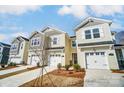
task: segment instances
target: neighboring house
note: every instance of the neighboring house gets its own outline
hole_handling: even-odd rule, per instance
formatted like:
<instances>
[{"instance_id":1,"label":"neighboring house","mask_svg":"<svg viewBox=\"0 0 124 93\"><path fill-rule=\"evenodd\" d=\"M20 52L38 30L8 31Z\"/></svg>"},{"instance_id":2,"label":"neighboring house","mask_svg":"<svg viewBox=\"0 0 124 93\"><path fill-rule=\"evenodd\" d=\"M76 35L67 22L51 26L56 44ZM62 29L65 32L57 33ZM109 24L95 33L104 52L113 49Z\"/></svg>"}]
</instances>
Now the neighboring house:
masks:
<instances>
[{"instance_id":1,"label":"neighboring house","mask_svg":"<svg viewBox=\"0 0 124 93\"><path fill-rule=\"evenodd\" d=\"M29 40L27 38L20 36L17 37L13 40L11 44L12 44L11 47L10 51L9 62L13 62L17 64L27 64L28 50L28 46Z\"/></svg>"},{"instance_id":2,"label":"neighboring house","mask_svg":"<svg viewBox=\"0 0 124 93\"><path fill-rule=\"evenodd\" d=\"M0 42L0 64L7 64L8 62L10 49L11 46L8 44L7 44Z\"/></svg>"},{"instance_id":3,"label":"neighboring house","mask_svg":"<svg viewBox=\"0 0 124 93\"><path fill-rule=\"evenodd\" d=\"M40 53L38 54L38 51L40 52L40 49L42 52L43 42L45 42L46 46L45 44L45 48L47 52L46 57L47 57L46 61L47 59L47 65L57 67L57 64L60 63L63 65L68 64L69 64L70 60L70 47L69 40L70 40L68 35L66 35L68 34L64 32L55 28L49 27L47 27L40 32L34 32L31 36L29 42L30 42L29 45L30 45L29 49L28 64L35 65L36 65L36 63L40 62L40 58L38 57L42 57L40 56L43 54L39 55ZM35 49L36 47L36 52L32 49ZM33 44L36 43L36 46ZM44 37L45 39L42 38ZM38 55L37 57L37 53ZM33 48L30 48L31 47Z\"/></svg>"},{"instance_id":4,"label":"neighboring house","mask_svg":"<svg viewBox=\"0 0 124 93\"><path fill-rule=\"evenodd\" d=\"M43 42L44 36L42 32L38 32L36 31L32 33L29 39L29 44L28 57L28 64L31 65L38 65L36 64L40 62L41 64L42 58L42 54L43 46Z\"/></svg>"},{"instance_id":5,"label":"neighboring house","mask_svg":"<svg viewBox=\"0 0 124 93\"><path fill-rule=\"evenodd\" d=\"M110 26L112 23L111 21L97 18L96 18L91 17L87 18L83 21L75 28L77 44L77 52L78 62L81 66L82 68L91 69L119 69L117 59L114 47L114 43L112 35L111 36Z\"/></svg>"}]
</instances>

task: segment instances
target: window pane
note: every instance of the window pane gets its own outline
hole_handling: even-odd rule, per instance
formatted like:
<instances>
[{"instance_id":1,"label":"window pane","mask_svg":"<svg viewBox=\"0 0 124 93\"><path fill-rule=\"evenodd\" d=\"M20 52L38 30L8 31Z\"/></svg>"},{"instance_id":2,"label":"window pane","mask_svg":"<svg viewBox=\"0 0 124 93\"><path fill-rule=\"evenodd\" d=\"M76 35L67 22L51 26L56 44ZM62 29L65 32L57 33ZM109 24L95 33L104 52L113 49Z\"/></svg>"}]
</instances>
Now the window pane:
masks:
<instances>
[{"instance_id":1,"label":"window pane","mask_svg":"<svg viewBox=\"0 0 124 93\"><path fill-rule=\"evenodd\" d=\"M91 39L91 31L90 30L86 30L85 33L85 39Z\"/></svg>"},{"instance_id":2,"label":"window pane","mask_svg":"<svg viewBox=\"0 0 124 93\"><path fill-rule=\"evenodd\" d=\"M91 39L91 35L85 35L86 40L87 39Z\"/></svg>"},{"instance_id":3,"label":"window pane","mask_svg":"<svg viewBox=\"0 0 124 93\"><path fill-rule=\"evenodd\" d=\"M95 29L93 29L93 33L99 33L99 29L97 28Z\"/></svg>"},{"instance_id":4,"label":"window pane","mask_svg":"<svg viewBox=\"0 0 124 93\"><path fill-rule=\"evenodd\" d=\"M72 41L72 47L76 47L76 41Z\"/></svg>"},{"instance_id":5,"label":"window pane","mask_svg":"<svg viewBox=\"0 0 124 93\"><path fill-rule=\"evenodd\" d=\"M85 33L86 34L91 34L91 31L90 30L86 30Z\"/></svg>"},{"instance_id":6,"label":"window pane","mask_svg":"<svg viewBox=\"0 0 124 93\"><path fill-rule=\"evenodd\" d=\"M53 44L57 44L57 38L55 36L53 39Z\"/></svg>"},{"instance_id":7,"label":"window pane","mask_svg":"<svg viewBox=\"0 0 124 93\"><path fill-rule=\"evenodd\" d=\"M97 34L93 34L94 38L100 38L100 34L98 32Z\"/></svg>"},{"instance_id":8,"label":"window pane","mask_svg":"<svg viewBox=\"0 0 124 93\"><path fill-rule=\"evenodd\" d=\"M100 36L99 29L97 28L95 29L93 29L93 37L96 38L100 38Z\"/></svg>"}]
</instances>

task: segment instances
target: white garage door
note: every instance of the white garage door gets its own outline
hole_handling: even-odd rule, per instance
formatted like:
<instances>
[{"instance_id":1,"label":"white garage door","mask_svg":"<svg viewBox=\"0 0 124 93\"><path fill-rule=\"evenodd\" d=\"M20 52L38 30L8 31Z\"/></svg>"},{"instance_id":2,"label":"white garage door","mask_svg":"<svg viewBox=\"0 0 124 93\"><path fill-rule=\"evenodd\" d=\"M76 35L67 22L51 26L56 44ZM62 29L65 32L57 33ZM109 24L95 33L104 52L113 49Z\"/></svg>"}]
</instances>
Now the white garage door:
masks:
<instances>
[{"instance_id":1,"label":"white garage door","mask_svg":"<svg viewBox=\"0 0 124 93\"><path fill-rule=\"evenodd\" d=\"M31 65L37 65L38 62L40 62L40 60L38 56L34 55L33 54L31 61Z\"/></svg>"},{"instance_id":2,"label":"white garage door","mask_svg":"<svg viewBox=\"0 0 124 93\"><path fill-rule=\"evenodd\" d=\"M50 55L49 62L50 66L57 67L57 64L60 63L61 63L61 56L59 55Z\"/></svg>"},{"instance_id":3,"label":"white garage door","mask_svg":"<svg viewBox=\"0 0 124 93\"><path fill-rule=\"evenodd\" d=\"M105 52L88 52L90 53L86 53L86 63L88 64L86 64L88 69L108 69L108 66L106 58Z\"/></svg>"}]
</instances>

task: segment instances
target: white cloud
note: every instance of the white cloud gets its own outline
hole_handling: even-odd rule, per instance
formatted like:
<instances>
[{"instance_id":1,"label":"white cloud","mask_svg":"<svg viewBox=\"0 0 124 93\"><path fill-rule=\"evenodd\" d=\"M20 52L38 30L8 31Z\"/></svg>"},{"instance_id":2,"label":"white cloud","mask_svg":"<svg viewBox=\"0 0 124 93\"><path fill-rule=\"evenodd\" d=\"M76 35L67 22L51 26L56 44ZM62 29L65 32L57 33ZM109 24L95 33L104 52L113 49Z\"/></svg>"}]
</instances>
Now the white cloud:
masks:
<instances>
[{"instance_id":1,"label":"white cloud","mask_svg":"<svg viewBox=\"0 0 124 93\"><path fill-rule=\"evenodd\" d=\"M26 13L28 11L34 11L39 10L41 6L21 6L11 5L13 6L9 5L1 5L0 8L0 14L7 14L20 15Z\"/></svg>"},{"instance_id":2,"label":"white cloud","mask_svg":"<svg viewBox=\"0 0 124 93\"><path fill-rule=\"evenodd\" d=\"M18 33L14 33L9 36L14 37L18 37L19 36L28 37L29 33L25 32L16 32Z\"/></svg>"},{"instance_id":3,"label":"white cloud","mask_svg":"<svg viewBox=\"0 0 124 93\"><path fill-rule=\"evenodd\" d=\"M87 16L88 16L87 9L86 11L87 7L86 6L74 5L70 6L65 6L61 7L58 11L58 14L62 15L71 14L76 17L79 18L83 18Z\"/></svg>"},{"instance_id":4,"label":"white cloud","mask_svg":"<svg viewBox=\"0 0 124 93\"><path fill-rule=\"evenodd\" d=\"M111 29L116 31L117 30L123 30L124 28L123 29L124 26L122 24L116 23L112 23L111 28Z\"/></svg>"},{"instance_id":5,"label":"white cloud","mask_svg":"<svg viewBox=\"0 0 124 93\"><path fill-rule=\"evenodd\" d=\"M2 41L6 39L6 35L2 34L0 34L0 41Z\"/></svg>"},{"instance_id":6,"label":"white cloud","mask_svg":"<svg viewBox=\"0 0 124 93\"><path fill-rule=\"evenodd\" d=\"M94 6L89 6L92 12L97 16L104 16L102 15L112 16L116 14L116 13L123 14L124 10L123 12L124 8L123 6L121 6L117 5L119 6L115 5L111 6L113 5L109 6L111 5L104 5L100 6L102 5L96 5L98 6L92 5Z\"/></svg>"},{"instance_id":7,"label":"white cloud","mask_svg":"<svg viewBox=\"0 0 124 93\"><path fill-rule=\"evenodd\" d=\"M12 30L13 31L18 30L22 30L23 28L24 27L13 25L0 25L0 30Z\"/></svg>"}]
</instances>

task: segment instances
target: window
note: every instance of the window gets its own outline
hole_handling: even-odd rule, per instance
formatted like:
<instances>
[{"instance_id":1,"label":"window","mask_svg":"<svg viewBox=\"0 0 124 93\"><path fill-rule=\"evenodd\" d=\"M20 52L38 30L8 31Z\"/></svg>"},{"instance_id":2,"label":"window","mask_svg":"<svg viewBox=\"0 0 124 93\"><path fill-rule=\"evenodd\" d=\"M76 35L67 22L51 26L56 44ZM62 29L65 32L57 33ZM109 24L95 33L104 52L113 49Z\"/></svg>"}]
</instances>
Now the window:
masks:
<instances>
[{"instance_id":1,"label":"window","mask_svg":"<svg viewBox=\"0 0 124 93\"><path fill-rule=\"evenodd\" d=\"M86 30L85 33L85 39L91 39L91 31L90 30Z\"/></svg>"},{"instance_id":2,"label":"window","mask_svg":"<svg viewBox=\"0 0 124 93\"><path fill-rule=\"evenodd\" d=\"M100 29L96 28L92 30L93 32L93 37L96 38L100 38L100 35L99 30Z\"/></svg>"},{"instance_id":3,"label":"window","mask_svg":"<svg viewBox=\"0 0 124 93\"><path fill-rule=\"evenodd\" d=\"M57 44L57 37L54 37L53 40L53 44Z\"/></svg>"},{"instance_id":4,"label":"window","mask_svg":"<svg viewBox=\"0 0 124 93\"><path fill-rule=\"evenodd\" d=\"M23 49L23 43L21 46L21 49Z\"/></svg>"},{"instance_id":5,"label":"window","mask_svg":"<svg viewBox=\"0 0 124 93\"><path fill-rule=\"evenodd\" d=\"M31 45L33 46L37 46L40 45L40 40L38 36L37 38L33 38L31 41Z\"/></svg>"},{"instance_id":6,"label":"window","mask_svg":"<svg viewBox=\"0 0 124 93\"><path fill-rule=\"evenodd\" d=\"M101 52L101 55L105 55L105 53L103 52Z\"/></svg>"},{"instance_id":7,"label":"window","mask_svg":"<svg viewBox=\"0 0 124 93\"><path fill-rule=\"evenodd\" d=\"M74 47L75 49L76 45L76 41L74 39L72 42L72 47Z\"/></svg>"},{"instance_id":8,"label":"window","mask_svg":"<svg viewBox=\"0 0 124 93\"><path fill-rule=\"evenodd\" d=\"M15 44L14 43L11 47L12 50L16 50L17 49L17 45Z\"/></svg>"},{"instance_id":9,"label":"window","mask_svg":"<svg viewBox=\"0 0 124 93\"><path fill-rule=\"evenodd\" d=\"M99 55L99 52L96 52L96 55Z\"/></svg>"}]
</instances>

